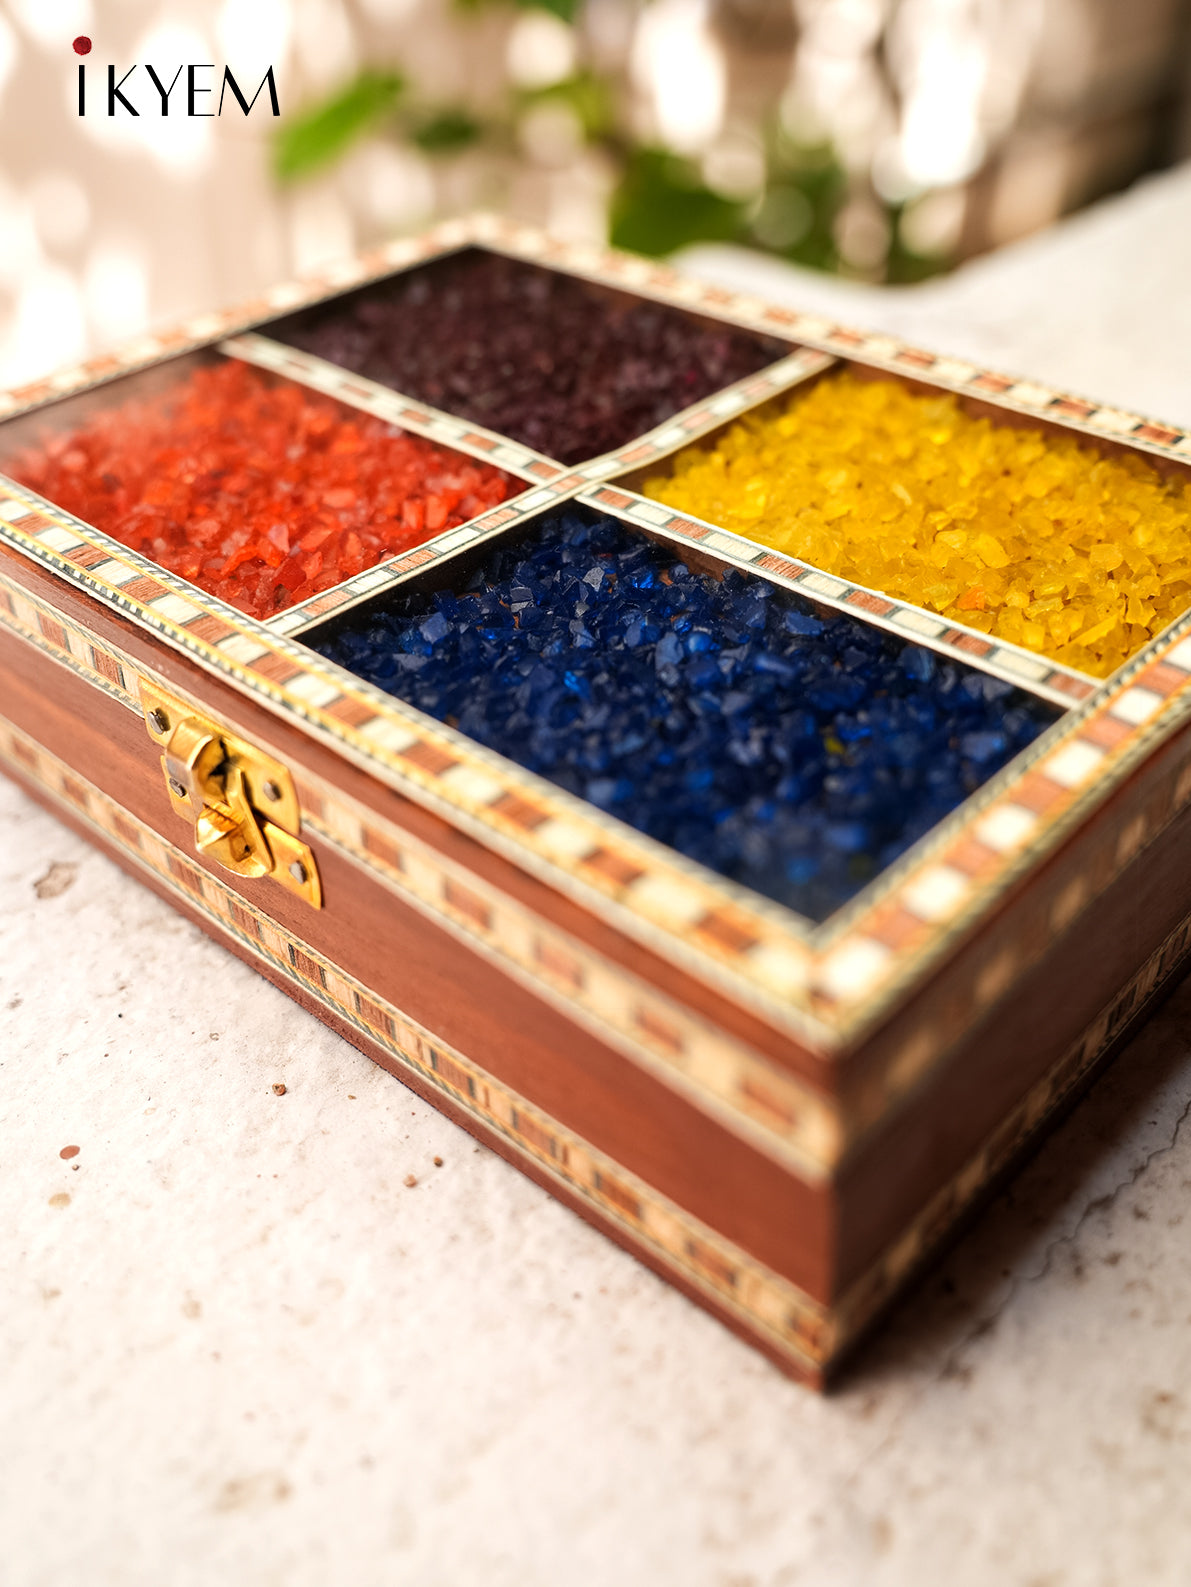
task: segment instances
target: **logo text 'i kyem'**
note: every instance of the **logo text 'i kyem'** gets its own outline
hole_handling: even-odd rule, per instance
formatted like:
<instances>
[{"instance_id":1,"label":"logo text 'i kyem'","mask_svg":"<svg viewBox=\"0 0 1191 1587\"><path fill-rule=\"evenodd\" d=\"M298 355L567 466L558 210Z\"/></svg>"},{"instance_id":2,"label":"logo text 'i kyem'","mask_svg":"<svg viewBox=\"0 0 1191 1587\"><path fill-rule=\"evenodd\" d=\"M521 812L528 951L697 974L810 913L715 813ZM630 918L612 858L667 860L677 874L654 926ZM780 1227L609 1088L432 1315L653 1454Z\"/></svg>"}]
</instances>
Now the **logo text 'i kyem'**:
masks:
<instances>
[{"instance_id":1,"label":"logo text 'i kyem'","mask_svg":"<svg viewBox=\"0 0 1191 1587\"><path fill-rule=\"evenodd\" d=\"M221 78L215 78L215 63L180 63L169 80L151 64L133 63L118 79L116 66L108 63L100 113L113 117L122 112L136 117L159 109L160 116L168 116L172 110L190 117L221 117L228 92L245 116L249 115L266 88L272 117L281 115L273 65L269 66L250 99L228 66L224 65ZM78 115L88 114L87 66L81 59L78 66ZM82 35L72 42L75 53L84 57L92 51L92 41Z\"/></svg>"}]
</instances>

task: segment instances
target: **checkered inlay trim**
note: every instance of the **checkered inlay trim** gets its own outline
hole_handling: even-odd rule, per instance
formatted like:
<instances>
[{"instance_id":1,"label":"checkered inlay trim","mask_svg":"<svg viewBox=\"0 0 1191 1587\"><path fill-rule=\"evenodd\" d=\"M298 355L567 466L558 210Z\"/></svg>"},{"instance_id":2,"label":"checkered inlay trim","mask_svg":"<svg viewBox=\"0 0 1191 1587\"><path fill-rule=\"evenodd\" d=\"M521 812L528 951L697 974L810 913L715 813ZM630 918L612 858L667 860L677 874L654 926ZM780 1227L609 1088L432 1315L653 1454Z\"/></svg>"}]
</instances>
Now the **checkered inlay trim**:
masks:
<instances>
[{"instance_id":1,"label":"checkered inlay trim","mask_svg":"<svg viewBox=\"0 0 1191 1587\"><path fill-rule=\"evenodd\" d=\"M759 373L680 413L665 424L612 453L567 471L543 458L532 489L461 527L448 531L412 551L362 573L266 621L272 631L296 636L332 614L339 614L407 580L411 575L479 544L574 496L593 483L676 450L748 407L790 389L835 363L835 359L802 348ZM253 360L352 403L362 388L373 385L260 336L247 335L222 343L223 351ZM434 415L433 426L419 432L479 456L501 461L492 451L479 449L476 428L374 385L377 400L370 409L398 424L417 408L423 416ZM527 474L529 463L502 465Z\"/></svg>"},{"instance_id":2,"label":"checkered inlay trim","mask_svg":"<svg viewBox=\"0 0 1191 1587\"><path fill-rule=\"evenodd\" d=\"M609 512L649 531L690 544L721 560L912 641L992 673L1021 688L1065 707L1088 698L1097 689L1097 680L1051 662L1031 652L995 640L975 630L959 627L922 609L836 577L707 522L689 517L619 485L600 485L583 490L576 499L598 511Z\"/></svg>"},{"instance_id":3,"label":"checkered inlay trim","mask_svg":"<svg viewBox=\"0 0 1191 1587\"><path fill-rule=\"evenodd\" d=\"M479 245L789 340L834 357L851 358L970 395L998 406L1184 461L1191 460L1191 435L1185 430L1090 400L1061 393L1025 378L989 371L969 362L929 352L884 334L854 330L821 315L807 314L687 278L665 265L607 248L553 238L533 228L484 213L445 222L417 238L399 239L321 269L298 281L279 284L257 297L225 310L203 314L15 390L0 393L0 417L21 412L124 373L242 332L289 312L468 245Z\"/></svg>"},{"instance_id":4,"label":"checkered inlay trim","mask_svg":"<svg viewBox=\"0 0 1191 1587\"><path fill-rule=\"evenodd\" d=\"M866 362L912 379L919 378L1017 412L1185 461L1191 460L1191 432L1090 400L1061 393L1025 378L993 372L971 362L929 352L888 335L845 327L828 317L781 307L749 295L686 278L668 266L611 249L550 238L536 229L493 215L477 215L469 221L469 240L511 255L545 264L685 308L727 320L838 357Z\"/></svg>"},{"instance_id":5,"label":"checkered inlay trim","mask_svg":"<svg viewBox=\"0 0 1191 1587\"><path fill-rule=\"evenodd\" d=\"M1191 920L1184 921L1173 931L1050 1070L1026 1094L961 1170L935 1194L904 1234L889 1247L879 1260L846 1292L833 1311L839 1339L854 1338L892 1295L929 1257L986 1189L1015 1159L1030 1139L1043 1133L1050 1118L1127 1029L1132 1018L1167 980L1178 972L1191 950Z\"/></svg>"},{"instance_id":6,"label":"checkered inlay trim","mask_svg":"<svg viewBox=\"0 0 1191 1587\"><path fill-rule=\"evenodd\" d=\"M576 479L589 484L650 464L691 443L750 408L790 390L838 362L832 355L801 347L759 372L724 388L608 454L575 467Z\"/></svg>"},{"instance_id":7,"label":"checkered inlay trim","mask_svg":"<svg viewBox=\"0 0 1191 1587\"><path fill-rule=\"evenodd\" d=\"M549 483L565 472L562 466L525 446L401 394L363 376L355 375L308 353L250 331L219 343L220 352L306 386L425 438L521 475L529 482Z\"/></svg>"}]
</instances>

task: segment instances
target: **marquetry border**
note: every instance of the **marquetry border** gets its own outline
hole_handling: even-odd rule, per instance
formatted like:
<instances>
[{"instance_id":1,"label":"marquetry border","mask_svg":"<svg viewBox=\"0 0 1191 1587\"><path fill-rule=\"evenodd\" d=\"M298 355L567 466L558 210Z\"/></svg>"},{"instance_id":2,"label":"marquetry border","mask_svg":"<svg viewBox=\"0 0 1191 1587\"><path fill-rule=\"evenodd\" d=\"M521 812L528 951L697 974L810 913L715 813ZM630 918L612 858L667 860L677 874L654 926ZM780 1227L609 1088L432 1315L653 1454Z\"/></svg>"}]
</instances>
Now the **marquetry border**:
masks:
<instances>
[{"instance_id":1,"label":"marquetry border","mask_svg":"<svg viewBox=\"0 0 1191 1587\"><path fill-rule=\"evenodd\" d=\"M489 213L445 224L453 248L473 243L715 318L731 321L757 332L786 339L839 358L863 362L959 392L1003 408L1186 462L1191 461L1191 432L1079 396L1058 392L1031 379L989 370L968 361L929 352L884 333L869 332L841 325L833 317L803 312L772 304L754 295L704 283L659 262L597 245L551 237L539 230Z\"/></svg>"},{"instance_id":2,"label":"marquetry border","mask_svg":"<svg viewBox=\"0 0 1191 1587\"><path fill-rule=\"evenodd\" d=\"M931 1257L987 1190L1038 1136L1107 1053L1128 1035L1130 1027L1164 986L1181 974L1191 950L1191 915L1172 931L1041 1079L1036 1082L956 1175L939 1189L904 1232L846 1292L831 1310L840 1343L855 1338L887 1303L892 1295L929 1262Z\"/></svg>"},{"instance_id":3,"label":"marquetry border","mask_svg":"<svg viewBox=\"0 0 1191 1587\"><path fill-rule=\"evenodd\" d=\"M737 982L740 965L779 1021L822 1035L812 1014L787 998L789 988L804 985L810 963L805 924L782 908L727 882L621 823L317 656L314 652L225 605L13 483L0 479L0 537L191 656L200 664L322 736L382 780L449 818L669 957L724 985Z\"/></svg>"},{"instance_id":4,"label":"marquetry border","mask_svg":"<svg viewBox=\"0 0 1191 1587\"><path fill-rule=\"evenodd\" d=\"M610 513L649 532L687 542L729 564L799 593L820 605L830 607L886 630L907 641L925 646L966 664L973 665L1065 708L1091 696L1099 681L1034 653L948 621L924 609L823 571L705 520L694 518L619 484L594 486L580 493L575 500L601 513Z\"/></svg>"},{"instance_id":5,"label":"marquetry border","mask_svg":"<svg viewBox=\"0 0 1191 1587\"><path fill-rule=\"evenodd\" d=\"M33 784L44 796L98 833L166 890L315 1003L381 1046L400 1070L439 1091L457 1108L498 1134L511 1157L595 1208L628 1243L744 1326L795 1371L816 1377L853 1341L927 1262L988 1188L1038 1135L1159 990L1180 971L1191 950L1191 916L1177 926L950 1180L927 1202L905 1230L833 1306L824 1305L697 1219L390 1004L206 871L0 716L0 763Z\"/></svg>"},{"instance_id":6,"label":"marquetry border","mask_svg":"<svg viewBox=\"0 0 1191 1587\"><path fill-rule=\"evenodd\" d=\"M512 462L507 442L463 421L398 395L388 389L259 335L244 335L220 344L230 356L242 357L442 442L526 474L535 467L534 489L459 528L448 531L410 552L378 565L265 621L272 631L296 636L333 612L338 614L403 582L409 575L481 541L541 510L571 498L595 481L624 470L635 462L661 458L760 401L794 390L798 385L833 365L836 360L802 349L676 415L664 425L605 456L568 470L521 448L521 463Z\"/></svg>"},{"instance_id":7,"label":"marquetry border","mask_svg":"<svg viewBox=\"0 0 1191 1587\"><path fill-rule=\"evenodd\" d=\"M596 458L574 466L574 477L590 485L630 469L650 465L700 438L754 406L791 391L814 376L834 367L837 361L833 356L805 347L796 347L792 352L753 375L747 376L686 408L653 429Z\"/></svg>"},{"instance_id":8,"label":"marquetry border","mask_svg":"<svg viewBox=\"0 0 1191 1587\"><path fill-rule=\"evenodd\" d=\"M464 222L448 222L419 237L394 240L359 255L327 265L299 279L278 284L255 297L228 308L194 315L169 327L146 333L115 349L97 355L18 388L0 392L0 419L15 416L180 354L200 349L322 300L469 245L471 226Z\"/></svg>"},{"instance_id":9,"label":"marquetry border","mask_svg":"<svg viewBox=\"0 0 1191 1587\"><path fill-rule=\"evenodd\" d=\"M429 918L661 1080L702 1111L810 1184L819 1181L836 1165L844 1149L837 1103L790 1072L536 913L290 759L304 830L339 849ZM0 624L140 717L143 682L177 693L177 687L0 574Z\"/></svg>"},{"instance_id":10,"label":"marquetry border","mask_svg":"<svg viewBox=\"0 0 1191 1587\"><path fill-rule=\"evenodd\" d=\"M563 466L526 446L419 401L302 351L252 331L220 341L217 352L288 379L416 434L519 475L531 482L550 483L566 471Z\"/></svg>"},{"instance_id":11,"label":"marquetry border","mask_svg":"<svg viewBox=\"0 0 1191 1587\"><path fill-rule=\"evenodd\" d=\"M199 314L19 388L0 393L0 418L17 414L184 351L204 346L389 275L475 244L744 327L837 357L860 361L964 393L998 406L1186 462L1191 460L1191 432L1089 399L1056 391L1030 379L988 370L971 362L929 352L891 336L842 326L830 316L804 313L766 302L757 296L703 283L660 263L603 246L564 240L493 214L481 213L447 220L415 238L396 239L273 288L229 309Z\"/></svg>"},{"instance_id":12,"label":"marquetry border","mask_svg":"<svg viewBox=\"0 0 1191 1587\"><path fill-rule=\"evenodd\" d=\"M835 1343L825 1307L689 1213L354 978L320 952L259 910L0 716L0 760L102 836L182 902L319 1005L382 1047L402 1070L445 1095L455 1107L497 1133L515 1156L586 1202L667 1270L737 1318L800 1371L814 1371L831 1353Z\"/></svg>"},{"instance_id":13,"label":"marquetry border","mask_svg":"<svg viewBox=\"0 0 1191 1587\"><path fill-rule=\"evenodd\" d=\"M411 549L384 560L331 588L262 621L265 629L274 634L295 637L333 615L338 615L397 586L415 573L422 573L436 564L528 522L550 507L564 504L571 496L560 481L535 485L461 525L445 531Z\"/></svg>"},{"instance_id":14,"label":"marquetry border","mask_svg":"<svg viewBox=\"0 0 1191 1587\"><path fill-rule=\"evenodd\" d=\"M819 928L711 874L332 667L15 486L2 486L0 537L150 629L311 731L336 740L342 753L514 859L647 944L826 1053L856 1041L998 898L1081 820L1158 744L1186 721L1189 617L1174 624L856 899ZM801 343L831 355L862 360L1186 462L1191 444L1184 432L1037 387L682 278L666 267L624 255L556 242L491 216L447 223L418 240L395 243L223 315L209 315L1 399L0 413L21 411L188 348L208 344L286 311L474 242Z\"/></svg>"},{"instance_id":15,"label":"marquetry border","mask_svg":"<svg viewBox=\"0 0 1191 1587\"><path fill-rule=\"evenodd\" d=\"M270 631L301 639L330 616L337 616L384 593L391 593L433 567L498 536L504 536L569 500L649 533L690 545L724 563L800 593L821 606L832 608L993 675L1064 708L1087 698L1100 684L1095 679L1023 649L947 621L927 611L777 553L734 532L691 517L619 485L597 485L570 496L562 482L530 492L385 563L376 566L263 622Z\"/></svg>"}]
</instances>

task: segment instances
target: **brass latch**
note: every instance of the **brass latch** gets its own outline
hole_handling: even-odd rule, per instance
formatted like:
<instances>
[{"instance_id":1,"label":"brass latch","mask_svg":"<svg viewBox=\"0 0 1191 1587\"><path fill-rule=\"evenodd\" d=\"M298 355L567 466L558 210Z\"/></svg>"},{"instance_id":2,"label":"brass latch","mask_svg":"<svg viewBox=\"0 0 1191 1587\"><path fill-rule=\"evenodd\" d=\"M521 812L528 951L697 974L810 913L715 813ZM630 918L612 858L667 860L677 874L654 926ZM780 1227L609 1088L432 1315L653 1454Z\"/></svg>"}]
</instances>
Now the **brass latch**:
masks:
<instances>
[{"instance_id":1,"label":"brass latch","mask_svg":"<svg viewBox=\"0 0 1191 1587\"><path fill-rule=\"evenodd\" d=\"M196 848L227 870L245 877L271 877L316 908L321 907L321 890L317 866L309 848L300 839L300 808L292 777L281 763L149 681L141 679L140 694L146 725L151 738L163 748L161 763L174 813L193 824Z\"/></svg>"}]
</instances>

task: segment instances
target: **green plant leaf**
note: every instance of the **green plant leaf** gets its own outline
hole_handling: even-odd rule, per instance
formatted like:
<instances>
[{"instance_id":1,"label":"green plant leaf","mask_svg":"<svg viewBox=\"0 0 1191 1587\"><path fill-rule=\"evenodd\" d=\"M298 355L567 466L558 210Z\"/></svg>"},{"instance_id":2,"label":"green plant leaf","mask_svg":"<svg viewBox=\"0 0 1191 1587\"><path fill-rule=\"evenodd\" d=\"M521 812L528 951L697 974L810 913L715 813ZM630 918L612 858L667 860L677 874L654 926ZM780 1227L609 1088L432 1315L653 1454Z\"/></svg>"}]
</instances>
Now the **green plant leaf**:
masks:
<instances>
[{"instance_id":1,"label":"green plant leaf","mask_svg":"<svg viewBox=\"0 0 1191 1587\"><path fill-rule=\"evenodd\" d=\"M953 269L957 262L950 252L923 254L909 246L902 231L905 205L890 205L887 211L892 231L885 278L888 282L898 284L915 284Z\"/></svg>"},{"instance_id":2,"label":"green plant leaf","mask_svg":"<svg viewBox=\"0 0 1191 1587\"><path fill-rule=\"evenodd\" d=\"M664 150L645 148L630 153L621 181L613 194L610 212L610 238L612 245L657 258L698 242L732 240L740 234L747 207L716 194L703 184L692 166Z\"/></svg>"},{"instance_id":3,"label":"green plant leaf","mask_svg":"<svg viewBox=\"0 0 1191 1587\"><path fill-rule=\"evenodd\" d=\"M830 273L839 273L840 260L834 234L835 223L848 194L848 177L838 155L830 144L797 144L780 131L771 137L768 149L768 174L766 191L749 225L751 243L790 261Z\"/></svg>"},{"instance_id":4,"label":"green plant leaf","mask_svg":"<svg viewBox=\"0 0 1191 1587\"><path fill-rule=\"evenodd\" d=\"M547 11L568 23L574 22L583 0L511 0L518 9L538 9ZM509 0L454 0L455 9L466 12L473 12L490 9L507 4Z\"/></svg>"},{"instance_id":5,"label":"green plant leaf","mask_svg":"<svg viewBox=\"0 0 1191 1587\"><path fill-rule=\"evenodd\" d=\"M410 136L415 145L429 153L452 153L474 144L482 135L484 129L481 123L463 107L443 107L427 115L410 128Z\"/></svg>"},{"instance_id":6,"label":"green plant leaf","mask_svg":"<svg viewBox=\"0 0 1191 1587\"><path fill-rule=\"evenodd\" d=\"M574 76L540 88L522 90L518 96L519 103L526 106L550 102L563 103L574 112L589 139L603 137L613 129L614 109L610 84L604 79L586 70Z\"/></svg>"},{"instance_id":7,"label":"green plant leaf","mask_svg":"<svg viewBox=\"0 0 1191 1587\"><path fill-rule=\"evenodd\" d=\"M279 129L274 146L274 166L279 179L292 180L336 159L352 144L395 107L405 90L405 80L399 73L366 71L329 99L287 122Z\"/></svg>"},{"instance_id":8,"label":"green plant leaf","mask_svg":"<svg viewBox=\"0 0 1191 1587\"><path fill-rule=\"evenodd\" d=\"M583 0L516 0L521 9L540 9L550 12L568 24L574 22Z\"/></svg>"}]
</instances>

